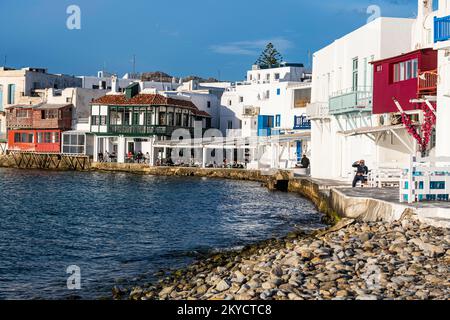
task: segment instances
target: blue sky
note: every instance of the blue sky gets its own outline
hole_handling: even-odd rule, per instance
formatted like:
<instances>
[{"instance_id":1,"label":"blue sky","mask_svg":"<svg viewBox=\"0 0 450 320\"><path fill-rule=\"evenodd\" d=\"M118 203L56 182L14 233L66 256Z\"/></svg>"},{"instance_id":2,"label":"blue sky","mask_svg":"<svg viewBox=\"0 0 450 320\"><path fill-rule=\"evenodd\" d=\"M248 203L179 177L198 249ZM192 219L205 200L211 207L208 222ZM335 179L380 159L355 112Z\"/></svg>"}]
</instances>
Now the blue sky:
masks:
<instances>
[{"instance_id":1,"label":"blue sky","mask_svg":"<svg viewBox=\"0 0 450 320\"><path fill-rule=\"evenodd\" d=\"M229 0L225 1L211 0L136 0L132 1L106 0L0 0L0 65L4 64L4 56L7 55L7 65L15 67L32 66L47 67L50 72L83 75L93 75L102 68L121 75L132 70L132 57L135 53L137 71L164 71L175 76L199 75L205 77L218 77L219 71L222 80L242 80L246 71L257 58L265 43L273 41L286 61L308 63L308 50L314 52L341 36L366 23L369 16L366 9L371 5L378 5L382 16L405 17L415 17L417 0L276 0ZM70 30L66 28L67 6L75 4L81 8L81 30Z\"/></svg>"}]
</instances>

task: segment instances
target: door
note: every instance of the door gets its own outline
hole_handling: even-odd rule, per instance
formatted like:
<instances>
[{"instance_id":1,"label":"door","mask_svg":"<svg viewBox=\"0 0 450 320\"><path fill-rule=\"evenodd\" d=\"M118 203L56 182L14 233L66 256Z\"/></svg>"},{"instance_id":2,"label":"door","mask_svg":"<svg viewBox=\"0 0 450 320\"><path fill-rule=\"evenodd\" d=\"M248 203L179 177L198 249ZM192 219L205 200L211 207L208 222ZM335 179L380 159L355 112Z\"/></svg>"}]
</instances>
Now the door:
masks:
<instances>
[{"instance_id":1,"label":"door","mask_svg":"<svg viewBox=\"0 0 450 320\"><path fill-rule=\"evenodd\" d=\"M302 141L298 141L296 142L297 144L297 149L296 153L297 155L297 161L301 161L302 155Z\"/></svg>"},{"instance_id":2,"label":"door","mask_svg":"<svg viewBox=\"0 0 450 320\"><path fill-rule=\"evenodd\" d=\"M128 142L128 153L132 152L130 153L134 154L135 152L135 146L134 142Z\"/></svg>"}]
</instances>

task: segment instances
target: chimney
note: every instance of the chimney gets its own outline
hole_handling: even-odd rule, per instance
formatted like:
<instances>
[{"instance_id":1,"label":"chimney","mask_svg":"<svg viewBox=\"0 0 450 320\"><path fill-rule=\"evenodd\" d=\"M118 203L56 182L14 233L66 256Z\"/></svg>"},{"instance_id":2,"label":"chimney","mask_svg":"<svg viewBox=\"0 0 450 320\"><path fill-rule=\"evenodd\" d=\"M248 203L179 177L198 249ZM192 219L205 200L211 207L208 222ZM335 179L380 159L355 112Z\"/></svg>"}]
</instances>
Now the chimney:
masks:
<instances>
[{"instance_id":1,"label":"chimney","mask_svg":"<svg viewBox=\"0 0 450 320\"><path fill-rule=\"evenodd\" d=\"M118 77L115 75L114 74L111 78L111 89L112 93L118 93Z\"/></svg>"}]
</instances>

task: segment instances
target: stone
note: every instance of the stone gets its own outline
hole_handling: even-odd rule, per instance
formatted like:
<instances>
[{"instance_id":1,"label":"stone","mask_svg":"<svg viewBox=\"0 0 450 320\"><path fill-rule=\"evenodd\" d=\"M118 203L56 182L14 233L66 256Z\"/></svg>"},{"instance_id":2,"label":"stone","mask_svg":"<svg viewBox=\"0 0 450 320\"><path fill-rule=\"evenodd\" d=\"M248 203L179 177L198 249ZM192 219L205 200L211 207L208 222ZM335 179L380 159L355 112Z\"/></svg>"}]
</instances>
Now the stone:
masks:
<instances>
[{"instance_id":1,"label":"stone","mask_svg":"<svg viewBox=\"0 0 450 320\"><path fill-rule=\"evenodd\" d=\"M418 238L414 238L416 239L412 239L408 242L412 243L418 247L428 255L428 256L433 257L443 255L445 252L444 248L442 247L427 243L426 243L422 240Z\"/></svg>"},{"instance_id":2,"label":"stone","mask_svg":"<svg viewBox=\"0 0 450 320\"><path fill-rule=\"evenodd\" d=\"M356 298L356 300L367 300L365 301L372 300L378 300L378 297L374 295L358 295Z\"/></svg>"},{"instance_id":3,"label":"stone","mask_svg":"<svg viewBox=\"0 0 450 320\"><path fill-rule=\"evenodd\" d=\"M271 270L271 274L277 277L281 277L283 275L283 271L281 267L279 266L276 267Z\"/></svg>"},{"instance_id":4,"label":"stone","mask_svg":"<svg viewBox=\"0 0 450 320\"><path fill-rule=\"evenodd\" d=\"M202 285L196 288L196 293L202 295L206 293L208 289L209 288L205 285Z\"/></svg>"},{"instance_id":5,"label":"stone","mask_svg":"<svg viewBox=\"0 0 450 320\"><path fill-rule=\"evenodd\" d=\"M175 286L168 286L170 287L166 287L161 290L158 295L161 298L165 298L171 294L171 293L175 288Z\"/></svg>"},{"instance_id":6,"label":"stone","mask_svg":"<svg viewBox=\"0 0 450 320\"><path fill-rule=\"evenodd\" d=\"M239 283L243 283L245 281L246 277L243 273L238 270L239 271L235 271L234 275L235 279L234 278L235 282Z\"/></svg>"},{"instance_id":7,"label":"stone","mask_svg":"<svg viewBox=\"0 0 450 320\"><path fill-rule=\"evenodd\" d=\"M262 288L266 290L272 289L276 287L272 282L265 282L263 283L262 284Z\"/></svg>"},{"instance_id":8,"label":"stone","mask_svg":"<svg viewBox=\"0 0 450 320\"><path fill-rule=\"evenodd\" d=\"M289 293L288 295L288 299L291 300L297 300L295 301L301 300L305 300L296 294L294 293Z\"/></svg>"},{"instance_id":9,"label":"stone","mask_svg":"<svg viewBox=\"0 0 450 320\"><path fill-rule=\"evenodd\" d=\"M222 292L227 290L231 287L230 286L227 281L223 280L222 280L216 285L215 289L220 292Z\"/></svg>"}]
</instances>

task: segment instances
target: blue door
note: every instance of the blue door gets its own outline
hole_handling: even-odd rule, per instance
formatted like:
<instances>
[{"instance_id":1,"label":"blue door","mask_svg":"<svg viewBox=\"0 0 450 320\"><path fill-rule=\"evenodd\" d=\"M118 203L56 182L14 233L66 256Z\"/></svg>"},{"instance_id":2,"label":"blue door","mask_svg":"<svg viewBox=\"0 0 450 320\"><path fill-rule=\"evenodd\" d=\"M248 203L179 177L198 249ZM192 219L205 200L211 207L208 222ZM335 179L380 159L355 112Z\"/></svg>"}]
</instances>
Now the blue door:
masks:
<instances>
[{"instance_id":1,"label":"blue door","mask_svg":"<svg viewBox=\"0 0 450 320\"><path fill-rule=\"evenodd\" d=\"M302 155L302 141L297 141L297 161L301 161Z\"/></svg>"}]
</instances>

